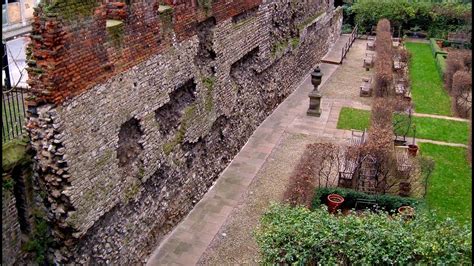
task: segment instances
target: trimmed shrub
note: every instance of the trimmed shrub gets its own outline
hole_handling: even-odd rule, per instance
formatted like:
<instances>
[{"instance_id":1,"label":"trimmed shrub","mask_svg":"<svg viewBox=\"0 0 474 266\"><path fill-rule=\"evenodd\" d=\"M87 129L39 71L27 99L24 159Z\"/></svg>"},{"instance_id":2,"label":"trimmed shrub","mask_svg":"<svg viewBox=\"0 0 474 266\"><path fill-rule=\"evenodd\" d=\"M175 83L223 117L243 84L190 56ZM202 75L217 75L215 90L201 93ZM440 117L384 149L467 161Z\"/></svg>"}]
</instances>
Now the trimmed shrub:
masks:
<instances>
[{"instance_id":1,"label":"trimmed shrub","mask_svg":"<svg viewBox=\"0 0 474 266\"><path fill-rule=\"evenodd\" d=\"M302 205L306 206L310 206L314 191L315 183L314 179L315 171L315 165L311 163L312 156L312 152L309 144L297 165L294 172L290 178L288 186L284 194L284 200L293 206Z\"/></svg>"},{"instance_id":2,"label":"trimmed shrub","mask_svg":"<svg viewBox=\"0 0 474 266\"><path fill-rule=\"evenodd\" d=\"M444 54L438 54L436 58L436 66L439 74L444 81L446 70L446 59Z\"/></svg>"},{"instance_id":3,"label":"trimmed shrub","mask_svg":"<svg viewBox=\"0 0 474 266\"><path fill-rule=\"evenodd\" d=\"M445 82L445 87L450 94L452 90L453 75L458 71L461 70L467 70L471 69L472 51L468 50L457 50L449 53L447 57L446 63Z\"/></svg>"},{"instance_id":4,"label":"trimmed shrub","mask_svg":"<svg viewBox=\"0 0 474 266\"><path fill-rule=\"evenodd\" d=\"M256 232L256 239L261 252L264 265L284 264L299 265L407 265L415 264L441 265L470 265L472 258L472 231L469 225L461 226L452 220L438 221L432 213L417 213L415 218L407 223L402 217L395 215L389 218L386 212L366 212L362 215L335 216L328 213L325 208L319 208L312 211L302 207L292 208L286 205L272 205L262 218L261 223Z\"/></svg>"},{"instance_id":5,"label":"trimmed shrub","mask_svg":"<svg viewBox=\"0 0 474 266\"><path fill-rule=\"evenodd\" d=\"M436 41L442 41L442 39L440 39L430 38L430 45L432 52L434 58L435 56L435 58L440 54L448 54L448 53L442 50L439 46Z\"/></svg>"},{"instance_id":6,"label":"trimmed shrub","mask_svg":"<svg viewBox=\"0 0 474 266\"><path fill-rule=\"evenodd\" d=\"M378 22L377 29L377 33L376 46L375 50L377 54L375 64L374 93L376 97L386 97L393 94L393 90L392 86L393 80L393 57L392 42L390 30L390 23L387 19L383 19Z\"/></svg>"},{"instance_id":7,"label":"trimmed shrub","mask_svg":"<svg viewBox=\"0 0 474 266\"><path fill-rule=\"evenodd\" d=\"M302 205L310 208L313 197L314 189L318 184L316 179L320 178L318 174L325 163L325 159L332 159L332 156L337 149L333 144L327 143L316 143L312 144L308 144L302 156L290 178L289 183L284 194L284 201L293 206Z\"/></svg>"},{"instance_id":8,"label":"trimmed shrub","mask_svg":"<svg viewBox=\"0 0 474 266\"><path fill-rule=\"evenodd\" d=\"M380 127L378 128L390 127L390 126L392 122L392 115L393 111L390 100L381 98L375 98L373 101L372 105L371 120L371 127Z\"/></svg>"},{"instance_id":9,"label":"trimmed shrub","mask_svg":"<svg viewBox=\"0 0 474 266\"><path fill-rule=\"evenodd\" d=\"M458 71L454 74L453 78L451 94L452 94L452 107L455 114L460 117L464 118L468 118L472 105L472 98L471 100L472 93L471 91L472 87L472 83L471 72L465 71Z\"/></svg>"},{"instance_id":10,"label":"trimmed shrub","mask_svg":"<svg viewBox=\"0 0 474 266\"><path fill-rule=\"evenodd\" d=\"M467 151L468 153L468 161L472 166L472 108L469 113L469 138Z\"/></svg>"},{"instance_id":11,"label":"trimmed shrub","mask_svg":"<svg viewBox=\"0 0 474 266\"><path fill-rule=\"evenodd\" d=\"M396 212L399 207L404 206L409 206L416 207L422 202L416 199L385 194L383 195L374 195L350 189L338 188L336 187L331 188L317 188L314 194L314 198L312 202L312 209L318 208L322 205L326 203L327 196L335 193L341 195L345 199L340 208L347 208L351 209L355 208L356 201L360 199L367 200L374 200L380 208L382 210L389 212Z\"/></svg>"}]
</instances>

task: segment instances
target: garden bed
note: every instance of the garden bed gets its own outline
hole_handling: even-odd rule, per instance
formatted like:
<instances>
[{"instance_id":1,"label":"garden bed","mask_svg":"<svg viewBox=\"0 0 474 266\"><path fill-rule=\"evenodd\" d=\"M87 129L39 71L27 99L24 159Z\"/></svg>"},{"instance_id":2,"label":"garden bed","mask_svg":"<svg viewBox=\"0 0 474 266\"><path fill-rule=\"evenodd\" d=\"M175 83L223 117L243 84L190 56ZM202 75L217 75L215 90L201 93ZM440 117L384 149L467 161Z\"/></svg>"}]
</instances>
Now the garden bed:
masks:
<instances>
[{"instance_id":1,"label":"garden bed","mask_svg":"<svg viewBox=\"0 0 474 266\"><path fill-rule=\"evenodd\" d=\"M291 207L287 205L272 205L261 220L261 224L257 230L256 237L262 256L261 264L268 265L386 265L436 264L470 265L472 258L472 250L471 229L467 227L462 227L450 221L439 222L429 214L421 213L409 222L396 215L388 219L386 213L382 212L377 213L367 212L361 215L336 216L329 214L327 210L320 208L312 210L302 207Z\"/></svg>"},{"instance_id":2,"label":"garden bed","mask_svg":"<svg viewBox=\"0 0 474 266\"><path fill-rule=\"evenodd\" d=\"M319 208L322 204L327 204L327 196L331 194L336 194L340 195L344 198L344 202L341 204L340 208L344 210L362 210L366 208L382 210L391 213L395 213L400 206L410 206L416 208L422 201L417 199L397 196L385 194L386 195L369 194L349 189L334 187L332 188L318 188L316 189L312 204L313 209ZM370 202L372 201L375 203L368 205L363 202Z\"/></svg>"}]
</instances>

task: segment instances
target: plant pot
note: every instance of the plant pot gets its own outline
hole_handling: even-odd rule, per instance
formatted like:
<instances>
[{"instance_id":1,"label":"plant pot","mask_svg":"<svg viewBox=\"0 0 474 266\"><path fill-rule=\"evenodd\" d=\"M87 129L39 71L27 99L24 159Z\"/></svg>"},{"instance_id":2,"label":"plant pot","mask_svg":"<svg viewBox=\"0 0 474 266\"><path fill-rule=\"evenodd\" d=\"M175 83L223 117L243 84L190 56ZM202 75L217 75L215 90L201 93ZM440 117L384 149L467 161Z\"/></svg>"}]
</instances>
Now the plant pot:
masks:
<instances>
[{"instance_id":1,"label":"plant pot","mask_svg":"<svg viewBox=\"0 0 474 266\"><path fill-rule=\"evenodd\" d=\"M328 211L331 213L335 213L335 212L340 205L344 202L344 198L341 196L337 194L331 194L327 196Z\"/></svg>"},{"instance_id":2,"label":"plant pot","mask_svg":"<svg viewBox=\"0 0 474 266\"><path fill-rule=\"evenodd\" d=\"M395 140L394 141L394 145L397 146L406 146L406 142L408 141L404 140L401 140L397 139Z\"/></svg>"},{"instance_id":3,"label":"plant pot","mask_svg":"<svg viewBox=\"0 0 474 266\"><path fill-rule=\"evenodd\" d=\"M408 219L412 219L414 217L415 213L415 209L409 206L402 206L398 208L398 211L402 217Z\"/></svg>"},{"instance_id":4,"label":"plant pot","mask_svg":"<svg viewBox=\"0 0 474 266\"><path fill-rule=\"evenodd\" d=\"M418 147L416 144L412 144L408 145L408 151L409 155L413 156L414 157L416 156L419 148Z\"/></svg>"}]
</instances>

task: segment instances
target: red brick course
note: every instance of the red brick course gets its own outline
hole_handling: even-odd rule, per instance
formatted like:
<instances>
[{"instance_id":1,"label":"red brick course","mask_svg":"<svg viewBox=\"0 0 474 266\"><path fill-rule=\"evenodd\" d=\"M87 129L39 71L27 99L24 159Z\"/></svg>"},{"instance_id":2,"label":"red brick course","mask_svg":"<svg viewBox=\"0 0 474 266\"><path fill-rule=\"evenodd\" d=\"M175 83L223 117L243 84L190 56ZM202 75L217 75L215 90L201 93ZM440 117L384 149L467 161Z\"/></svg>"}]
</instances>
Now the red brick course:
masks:
<instances>
[{"instance_id":1,"label":"red brick course","mask_svg":"<svg viewBox=\"0 0 474 266\"><path fill-rule=\"evenodd\" d=\"M61 12L49 13L45 8L40 6L36 11L33 23L32 40L30 47L32 56L29 61L28 73L30 78L28 82L32 88L33 97L29 97L28 101L31 106L43 103L51 103L58 104L121 72L126 70L161 52L171 45L171 40L164 32L166 25L158 12L159 2L140 1L129 6L120 2L101 4L90 12L90 16L79 17L71 21L61 16ZM222 0L215 1L207 0L212 4L210 10L199 6L197 0L164 0L166 4L173 7L172 18L172 28L178 41L183 41L196 34L196 25L213 15L218 23L260 5L263 0L236 0L232 1ZM123 33L117 33L115 41L106 30L106 19L123 20ZM117 48L116 42L120 44Z\"/></svg>"}]
</instances>

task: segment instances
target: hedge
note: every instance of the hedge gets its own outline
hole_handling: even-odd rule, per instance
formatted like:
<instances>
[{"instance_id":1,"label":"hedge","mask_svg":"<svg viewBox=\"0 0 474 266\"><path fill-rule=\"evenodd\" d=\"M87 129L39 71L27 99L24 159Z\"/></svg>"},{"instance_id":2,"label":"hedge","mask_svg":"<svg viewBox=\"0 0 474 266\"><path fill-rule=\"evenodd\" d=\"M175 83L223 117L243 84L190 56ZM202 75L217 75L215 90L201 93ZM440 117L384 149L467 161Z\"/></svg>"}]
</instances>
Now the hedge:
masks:
<instances>
[{"instance_id":1,"label":"hedge","mask_svg":"<svg viewBox=\"0 0 474 266\"><path fill-rule=\"evenodd\" d=\"M399 207L404 206L410 206L415 207L421 205L422 201L417 199L397 196L387 194L383 195L373 195L358 191L350 189L346 189L337 187L331 188L318 188L316 189L312 204L312 208L315 209L326 203L326 199L329 194L339 194L346 200L342 203L341 208L345 208L354 209L357 199L370 200L374 200L380 208L380 209L391 212L395 212Z\"/></svg>"},{"instance_id":2,"label":"hedge","mask_svg":"<svg viewBox=\"0 0 474 266\"><path fill-rule=\"evenodd\" d=\"M438 56L436 56L436 66L439 74L442 80L444 80L444 75L446 71L446 59L442 54L438 54Z\"/></svg>"},{"instance_id":3,"label":"hedge","mask_svg":"<svg viewBox=\"0 0 474 266\"><path fill-rule=\"evenodd\" d=\"M436 41L443 41L445 40L441 39L430 38L430 45L434 59L435 58L439 55L437 54L443 54L447 55L448 53L442 50L442 48L437 45Z\"/></svg>"},{"instance_id":4,"label":"hedge","mask_svg":"<svg viewBox=\"0 0 474 266\"><path fill-rule=\"evenodd\" d=\"M362 215L335 216L328 213L327 208L319 208L313 211L303 207L293 207L277 204L272 206L263 216L260 225L256 232L256 239L261 251L263 265L273 265L277 264L290 265L413 265L417 264L428 265L471 265L472 255L472 229L467 225L461 226L452 220L437 221L433 213L420 213L412 220L405 221L402 217L395 215L388 218L387 213L381 212L367 212Z\"/></svg>"}]
</instances>

